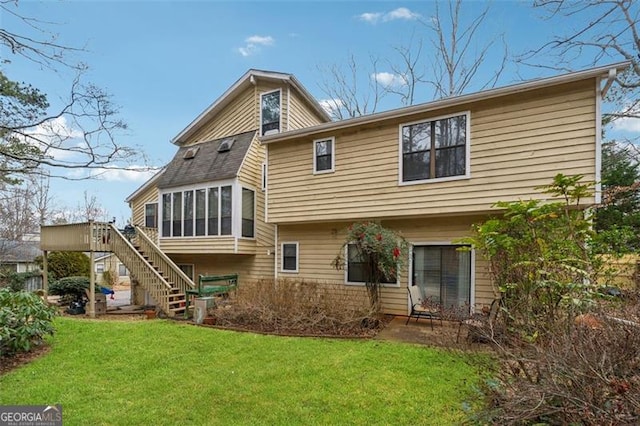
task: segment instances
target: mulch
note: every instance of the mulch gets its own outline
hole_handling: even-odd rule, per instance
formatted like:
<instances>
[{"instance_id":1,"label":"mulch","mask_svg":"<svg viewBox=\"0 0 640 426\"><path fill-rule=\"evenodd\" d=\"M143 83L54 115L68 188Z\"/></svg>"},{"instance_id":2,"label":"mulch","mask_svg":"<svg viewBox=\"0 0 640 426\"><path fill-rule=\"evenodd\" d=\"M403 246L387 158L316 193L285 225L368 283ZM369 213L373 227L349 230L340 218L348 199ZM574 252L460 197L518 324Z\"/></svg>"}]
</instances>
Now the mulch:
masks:
<instances>
[{"instance_id":1,"label":"mulch","mask_svg":"<svg viewBox=\"0 0 640 426\"><path fill-rule=\"evenodd\" d=\"M0 376L1 376L32 361L45 355L50 351L51 347L47 344L43 344L36 347L29 352L24 352L18 353L13 356L8 356L0 357Z\"/></svg>"}]
</instances>

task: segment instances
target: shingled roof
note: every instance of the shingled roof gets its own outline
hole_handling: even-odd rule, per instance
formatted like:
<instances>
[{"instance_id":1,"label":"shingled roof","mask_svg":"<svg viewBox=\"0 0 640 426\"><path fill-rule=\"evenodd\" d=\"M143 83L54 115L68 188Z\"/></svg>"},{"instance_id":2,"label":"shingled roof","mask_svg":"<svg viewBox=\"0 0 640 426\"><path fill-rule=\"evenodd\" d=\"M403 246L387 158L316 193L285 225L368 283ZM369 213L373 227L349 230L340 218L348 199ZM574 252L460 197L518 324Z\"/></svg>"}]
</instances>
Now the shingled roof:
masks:
<instances>
[{"instance_id":1,"label":"shingled roof","mask_svg":"<svg viewBox=\"0 0 640 426\"><path fill-rule=\"evenodd\" d=\"M171 162L167 166L157 184L158 188L167 188L232 178L236 177L240 167L254 137L256 130L249 132L182 147L178 151ZM228 151L219 150L221 143L232 143Z\"/></svg>"}]
</instances>

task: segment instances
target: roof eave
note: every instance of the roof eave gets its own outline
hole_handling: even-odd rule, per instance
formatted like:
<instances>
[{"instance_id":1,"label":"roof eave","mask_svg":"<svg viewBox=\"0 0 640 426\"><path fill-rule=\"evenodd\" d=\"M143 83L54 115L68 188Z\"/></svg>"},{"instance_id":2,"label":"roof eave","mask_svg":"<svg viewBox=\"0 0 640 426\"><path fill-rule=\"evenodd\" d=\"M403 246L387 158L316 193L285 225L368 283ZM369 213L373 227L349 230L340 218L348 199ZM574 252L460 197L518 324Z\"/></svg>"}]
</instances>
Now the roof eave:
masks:
<instances>
[{"instance_id":1,"label":"roof eave","mask_svg":"<svg viewBox=\"0 0 640 426\"><path fill-rule=\"evenodd\" d=\"M227 100L235 93L250 84L253 84L252 78L271 80L280 80L291 84L316 111L322 117L329 122L331 118L318 102L293 75L284 73L275 72L250 69L187 126L178 135L171 139L171 143L178 145L184 143L186 138L191 135L200 128L202 124L212 117L217 111L227 104Z\"/></svg>"},{"instance_id":2,"label":"roof eave","mask_svg":"<svg viewBox=\"0 0 640 426\"><path fill-rule=\"evenodd\" d=\"M600 67L565 74L557 76L538 79L474 93L452 97L430 102L367 115L340 121L320 124L315 126L298 129L272 135L264 136L260 138L261 143L269 144L286 141L318 133L332 131L379 122L384 120L400 118L418 113L430 111L467 103L504 96L585 79L600 77L606 77L611 69L622 71L630 65L630 61L626 61Z\"/></svg>"}]
</instances>

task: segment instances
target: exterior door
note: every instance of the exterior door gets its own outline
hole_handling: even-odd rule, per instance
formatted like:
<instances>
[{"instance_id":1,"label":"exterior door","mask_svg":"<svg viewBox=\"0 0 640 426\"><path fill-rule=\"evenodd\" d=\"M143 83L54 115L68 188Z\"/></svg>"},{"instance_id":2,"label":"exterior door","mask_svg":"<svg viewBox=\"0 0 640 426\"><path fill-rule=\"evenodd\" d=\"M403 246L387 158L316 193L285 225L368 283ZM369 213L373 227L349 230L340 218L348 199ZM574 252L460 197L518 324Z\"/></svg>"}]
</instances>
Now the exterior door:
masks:
<instances>
[{"instance_id":1,"label":"exterior door","mask_svg":"<svg viewBox=\"0 0 640 426\"><path fill-rule=\"evenodd\" d=\"M458 250L465 246L455 245L415 245L412 252L412 269L413 279L412 284L419 287L422 298L442 305L444 309L454 309L464 306L471 306L471 250Z\"/></svg>"}]
</instances>

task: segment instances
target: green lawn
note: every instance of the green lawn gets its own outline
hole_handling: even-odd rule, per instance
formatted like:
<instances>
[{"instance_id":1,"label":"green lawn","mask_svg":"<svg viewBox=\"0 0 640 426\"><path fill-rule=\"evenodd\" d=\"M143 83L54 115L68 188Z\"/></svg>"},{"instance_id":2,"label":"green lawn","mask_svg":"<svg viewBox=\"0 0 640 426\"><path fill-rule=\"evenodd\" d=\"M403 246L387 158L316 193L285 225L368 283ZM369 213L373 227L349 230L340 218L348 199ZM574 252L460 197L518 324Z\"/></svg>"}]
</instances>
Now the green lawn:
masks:
<instances>
[{"instance_id":1,"label":"green lawn","mask_svg":"<svg viewBox=\"0 0 640 426\"><path fill-rule=\"evenodd\" d=\"M0 404L62 404L65 425L138 424L170 425L241 424L350 424L439 425L460 423L464 415L462 408L476 377L473 369L466 364L462 355L413 345L367 340L292 338L223 331L162 320L130 322L59 318L56 322L58 332L52 340L52 349L49 354L0 378Z\"/></svg>"}]
</instances>

